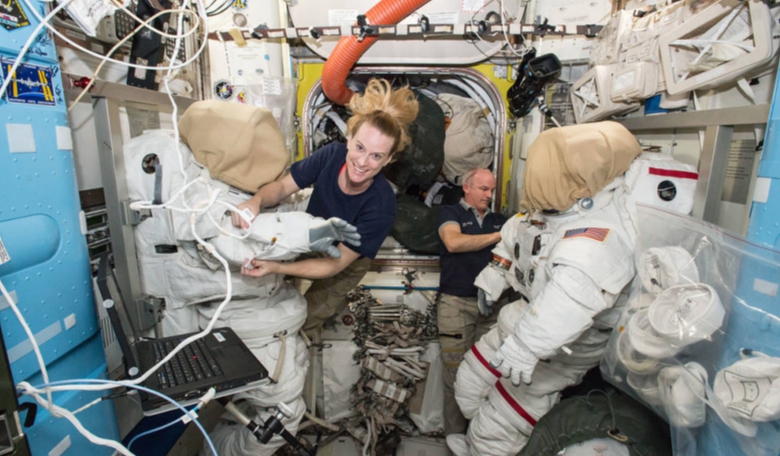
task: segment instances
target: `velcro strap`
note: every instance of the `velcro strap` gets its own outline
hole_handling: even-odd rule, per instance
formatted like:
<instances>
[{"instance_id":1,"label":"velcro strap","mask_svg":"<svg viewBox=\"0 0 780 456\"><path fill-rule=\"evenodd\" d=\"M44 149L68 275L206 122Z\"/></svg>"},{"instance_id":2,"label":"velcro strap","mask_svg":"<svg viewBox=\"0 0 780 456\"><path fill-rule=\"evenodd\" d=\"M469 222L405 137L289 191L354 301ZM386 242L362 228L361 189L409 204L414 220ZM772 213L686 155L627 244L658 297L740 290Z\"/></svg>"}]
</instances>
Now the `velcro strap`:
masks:
<instances>
[{"instance_id":1,"label":"velcro strap","mask_svg":"<svg viewBox=\"0 0 780 456\"><path fill-rule=\"evenodd\" d=\"M509 260L498 255L494 254L493 253L491 264L497 267L502 269L507 270L511 267L512 262Z\"/></svg>"},{"instance_id":2,"label":"velcro strap","mask_svg":"<svg viewBox=\"0 0 780 456\"><path fill-rule=\"evenodd\" d=\"M155 157L154 160L155 174L154 197L153 204L158 205L162 204L162 197L163 167L158 157Z\"/></svg>"}]
</instances>

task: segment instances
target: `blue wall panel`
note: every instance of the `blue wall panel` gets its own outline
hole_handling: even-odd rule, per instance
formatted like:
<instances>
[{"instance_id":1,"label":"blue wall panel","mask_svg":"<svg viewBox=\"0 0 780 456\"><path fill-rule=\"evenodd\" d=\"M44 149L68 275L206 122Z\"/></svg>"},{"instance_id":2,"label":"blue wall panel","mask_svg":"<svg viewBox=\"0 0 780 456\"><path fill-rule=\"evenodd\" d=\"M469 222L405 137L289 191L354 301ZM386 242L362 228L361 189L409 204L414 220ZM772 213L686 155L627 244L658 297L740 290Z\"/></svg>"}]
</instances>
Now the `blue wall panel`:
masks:
<instances>
[{"instance_id":1,"label":"blue wall panel","mask_svg":"<svg viewBox=\"0 0 780 456\"><path fill-rule=\"evenodd\" d=\"M10 27L0 18L0 57L3 79L11 76L12 82L0 101L0 237L11 260L0 265L0 280L13 295L38 341L52 381L73 378L103 377L105 370L105 360L95 308L88 254L79 216L80 209L71 139L63 90L55 49L49 34L45 30L38 35L18 71L11 75L9 69L26 40L31 36L38 22L23 0L11 0L14 9L21 5L30 24L22 27ZM30 342L4 298L0 298L0 323L14 382L41 383L40 370ZM44 455L69 435L71 447L67 454L111 454L83 439L70 423L41 411L34 427L28 430L34 455ZM112 405L107 401L78 416L86 428L103 437L115 439L119 437ZM55 396L57 405L69 408L80 407L91 393L65 393ZM49 4L34 1L43 14Z\"/></svg>"},{"instance_id":2,"label":"blue wall panel","mask_svg":"<svg viewBox=\"0 0 780 456\"><path fill-rule=\"evenodd\" d=\"M741 264L735 296L739 297L732 304L726 331L728 335L721 354L718 370L729 366L740 359L740 349L745 348L759 351L771 356L780 357L780 297L771 293L761 292L755 286L757 280L767 284L778 284L780 280L780 173L780 89L780 78L777 78L758 173L757 195L763 194L760 201L752 202L747 238L755 244L745 244L746 251ZM745 454L737 439L737 433L728 429L720 420L708 420L699 437L699 455L709 456ZM751 438L742 438L742 445L751 445L755 454L775 456L780 445L780 433L775 423L759 424L758 436Z\"/></svg>"}]
</instances>

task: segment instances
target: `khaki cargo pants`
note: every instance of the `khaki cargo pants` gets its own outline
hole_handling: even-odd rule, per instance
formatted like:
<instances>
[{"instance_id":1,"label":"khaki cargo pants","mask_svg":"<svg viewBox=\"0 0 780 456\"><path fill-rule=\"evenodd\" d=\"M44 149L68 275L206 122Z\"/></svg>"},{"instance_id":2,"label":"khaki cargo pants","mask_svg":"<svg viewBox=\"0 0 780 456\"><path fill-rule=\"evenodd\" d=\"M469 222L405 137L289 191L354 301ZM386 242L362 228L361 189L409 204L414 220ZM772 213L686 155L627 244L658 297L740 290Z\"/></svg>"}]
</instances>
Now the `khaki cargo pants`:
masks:
<instances>
[{"instance_id":1,"label":"khaki cargo pants","mask_svg":"<svg viewBox=\"0 0 780 456\"><path fill-rule=\"evenodd\" d=\"M478 308L477 298L455 296L442 293L438 304L437 317L439 337L442 354L444 389L444 422L445 434L462 433L466 432L466 421L461 413L454 396L454 385L458 367L462 361L466 352L496 323L500 308L496 305L490 316L481 315Z\"/></svg>"},{"instance_id":2,"label":"khaki cargo pants","mask_svg":"<svg viewBox=\"0 0 780 456\"><path fill-rule=\"evenodd\" d=\"M347 293L357 286L368 271L371 265L371 259L364 257L356 260L339 273L332 277L314 280L304 296L307 302L307 318L302 329L312 338L318 336L323 323L334 316L340 314L348 304Z\"/></svg>"}]
</instances>

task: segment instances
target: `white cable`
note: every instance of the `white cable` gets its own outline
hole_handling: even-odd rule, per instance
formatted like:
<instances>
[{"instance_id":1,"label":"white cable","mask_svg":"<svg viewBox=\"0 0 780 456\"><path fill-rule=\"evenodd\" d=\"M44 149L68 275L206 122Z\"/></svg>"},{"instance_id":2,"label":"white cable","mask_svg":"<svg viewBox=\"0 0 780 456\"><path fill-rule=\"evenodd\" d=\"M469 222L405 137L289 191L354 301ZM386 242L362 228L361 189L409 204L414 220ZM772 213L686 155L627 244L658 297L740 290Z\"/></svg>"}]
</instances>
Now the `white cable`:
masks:
<instances>
[{"instance_id":1,"label":"white cable","mask_svg":"<svg viewBox=\"0 0 780 456\"><path fill-rule=\"evenodd\" d=\"M500 8L501 10L500 15L501 19L502 31L504 37L507 44L507 46L514 55L522 59L529 53L532 48L530 46L524 45L524 50L520 55L516 52L513 46L510 42L507 35L505 25L505 17L506 11L504 7L504 0L500 0ZM525 40L522 42L525 43Z\"/></svg>"},{"instance_id":2,"label":"white cable","mask_svg":"<svg viewBox=\"0 0 780 456\"><path fill-rule=\"evenodd\" d=\"M340 427L332 423L326 421L317 417L311 413L306 409L303 414L312 422L333 432L338 432L342 429ZM299 430L300 432L300 427Z\"/></svg>"},{"instance_id":3,"label":"white cable","mask_svg":"<svg viewBox=\"0 0 780 456\"><path fill-rule=\"evenodd\" d=\"M116 0L111 0L111 3L117 8L123 10L125 14L129 15L135 22L142 23L145 21L136 15L129 8L125 7L123 3ZM149 29L149 31L155 34L159 35L164 38L176 38L180 32L177 28L177 34L168 34L167 32L158 30L152 26L147 24L145 28ZM166 12L170 12L173 10L166 10ZM199 16L196 20L200 21Z\"/></svg>"},{"instance_id":4,"label":"white cable","mask_svg":"<svg viewBox=\"0 0 780 456\"><path fill-rule=\"evenodd\" d=\"M118 64L133 68L155 71L159 71L160 67L153 67L144 65L134 64L115 59L99 54L76 43L63 34L40 15L29 0L24 0L28 7L40 22L44 24L50 31L67 43L85 53L101 60L105 59ZM197 59L204 50L208 40L204 39L198 51L192 57L182 64L176 65L176 68L182 68L188 65ZM204 16L199 19L205 22L204 27L207 31L207 20ZM197 0L200 11L200 6L201 0ZM20 59L23 54L20 53Z\"/></svg>"},{"instance_id":5,"label":"white cable","mask_svg":"<svg viewBox=\"0 0 780 456\"><path fill-rule=\"evenodd\" d=\"M103 384L108 385L107 389L119 386L141 390L164 399L184 413L184 415L190 415L188 411L180 404L168 396L164 394L146 387L137 385L133 385L128 382L118 381L103 379L74 379L67 381L57 381L43 386L47 387L63 385L61 390L76 391L82 390L84 391L89 390L82 384ZM36 387L31 386L28 382L21 382L17 385L17 389L20 393L34 396L39 403L41 389ZM218 455L210 437L201 424L196 418L192 420L202 433L213 454ZM114 441L99 438L92 436L96 439L103 442L107 442L109 446L124 454L135 455L120 444L118 449ZM216 392L214 388L210 388L208 392L202 397L198 405L205 404L214 397ZM93 435L81 426L77 419L73 415L72 420L68 418L81 433L82 430L88 434ZM90 440L94 443L103 444L96 441ZM42 407L46 407L45 403L41 403ZM90 437L82 432L85 437Z\"/></svg>"},{"instance_id":6,"label":"white cable","mask_svg":"<svg viewBox=\"0 0 780 456\"><path fill-rule=\"evenodd\" d=\"M134 456L131 452L117 442L98 437L89 432L74 415L100 401L94 401L73 413L52 403L51 391L61 391L77 389L87 390L103 390L113 387L105 384L87 385L76 389L73 385L53 387L49 384L48 373L39 347L31 330L8 292L0 280L0 289L22 325L33 347L45 385L46 401L40 395L40 390L34 390L26 381L19 384L55 417L64 417L73 424L76 429L92 443L109 447L123 455ZM218 307L212 319L204 330L185 339L170 353L140 377L126 383L125 386L134 386L140 384L174 356L186 345L210 333L223 309L232 298L232 290L231 273L226 260L216 252L212 245L207 243L197 235L195 228L195 214L207 211L216 201L220 190L213 191L206 182L210 196L205 207L201 201L202 210L192 210L190 222L193 235L198 242L206 247L225 269L227 288L225 299ZM24 1L40 22L19 54L2 86L0 93L5 94L15 72L41 28L45 26L65 41L88 54L101 59L101 63L95 73L96 74L105 62L109 60L131 67L157 71L160 68L126 63L97 54L74 43L51 26L49 22L55 14L74 0L67 0L62 3L43 19L29 0ZM175 142L179 155L180 170L184 173L184 168L181 156L177 117L177 106L174 101L168 85L168 81L174 69L182 68L198 58L205 48L207 42L205 38L198 51L192 58L179 65L175 64L182 38L194 33L201 22L185 35L181 33L183 26L183 14L191 14L189 10L177 10L179 14L176 41L167 74L164 80L173 108L173 121L175 133ZM173 199L164 205L156 205L160 208L178 209L171 206L172 201L183 195L187 188L200 179L195 179L183 186ZM208 20L202 2L197 0L198 11L203 17L205 36L208 32ZM155 16L136 28L133 34L153 19ZM86 86L78 98L88 89ZM182 197L182 201L187 205L186 198ZM115 47L126 41L127 37Z\"/></svg>"},{"instance_id":7,"label":"white cable","mask_svg":"<svg viewBox=\"0 0 780 456\"><path fill-rule=\"evenodd\" d=\"M85 437L92 443L103 446L109 447L122 454L128 456L136 456L118 442L96 436L84 427L74 414L66 409L50 403L47 405L46 401L39 394L40 390L33 388L28 382L20 382L18 386L24 388L23 393L31 396L42 406L46 408L56 417L64 417ZM48 385L48 380L46 392L52 389Z\"/></svg>"},{"instance_id":8,"label":"white cable","mask_svg":"<svg viewBox=\"0 0 780 456\"><path fill-rule=\"evenodd\" d=\"M123 38L112 47L101 60L92 75L88 84L84 86L79 94L68 108L68 112L73 109L92 86L97 78L99 72L105 63L109 60L108 56L112 55L118 49L128 40L158 17L164 14L174 13L178 13L181 20L182 13L191 14L195 14L194 12L182 9L176 10L166 10L158 12L137 26L133 31ZM189 36L197 30L196 26L184 36ZM177 34L177 41L181 38L182 34ZM196 19L200 20L197 15L193 15ZM175 62L174 58L171 62Z\"/></svg>"},{"instance_id":9,"label":"white cable","mask_svg":"<svg viewBox=\"0 0 780 456\"><path fill-rule=\"evenodd\" d=\"M47 384L49 383L48 373L38 344L29 326L12 298L0 279L0 290L11 308L12 308L16 316L24 330L32 346L38 362L43 381ZM51 395L51 391L48 387L46 388L47 402L49 407L53 406L53 403Z\"/></svg>"},{"instance_id":10,"label":"white cable","mask_svg":"<svg viewBox=\"0 0 780 456\"><path fill-rule=\"evenodd\" d=\"M368 456L368 450L370 443L372 439L370 422L367 417L366 422L367 430L366 439L366 440L363 447L363 453L362 451L363 456Z\"/></svg>"},{"instance_id":11,"label":"white cable","mask_svg":"<svg viewBox=\"0 0 780 456\"><path fill-rule=\"evenodd\" d=\"M211 332L221 312L232 297L232 289L231 274L226 260L216 252L212 245L207 243L196 234L194 214L191 214L191 230L197 241L206 247L223 266L226 272L227 286L227 294L224 301L220 305L206 329L185 339L170 353L154 366L142 375L129 383L137 385L141 383L166 362L167 362L185 346L193 341L205 336ZM70 41L48 23L56 13L73 0L67 0L50 13L46 18L42 18L28 0L24 0L40 21L39 26L45 26L69 43ZM48 375L38 346L25 321L23 325L38 357L44 381L48 384ZM147 69L160 70L156 67L148 67L135 65L110 59L106 56L98 55L71 42L77 47L88 54L96 56L103 61L112 60L131 67L139 67ZM183 65L175 65L175 53L173 54L171 64L168 68L168 76L173 69L182 67L196 59L205 47L206 39L198 52ZM212 192L212 196L203 210L181 210L182 211L200 213L207 211L214 203L220 191ZM197 0L198 12L203 14L203 25L207 27L207 20L201 0ZM172 200L162 205L147 205L151 208L166 208L172 210L180 209L170 206ZM111 387L102 385L91 385L86 389L93 390L103 390ZM47 386L46 391L49 404L54 407L51 398L51 391L56 389ZM180 196L187 188L199 179L195 179L188 183L177 193L176 197ZM23 49L20 53L15 63L16 68L27 51L27 49ZM18 317L23 319L11 300L10 296L6 296ZM181 45L181 26L177 32L177 45ZM174 117L178 114L169 89L169 96L174 108ZM4 94L11 78L7 78L3 85ZM178 124L174 118L174 125L176 132L176 138L178 138ZM39 27L31 36L33 40L40 28ZM178 19L184 20L181 14ZM51 409L54 415L56 409ZM25 46L28 48L32 41ZM137 206L143 207L143 204Z\"/></svg>"},{"instance_id":12,"label":"white cable","mask_svg":"<svg viewBox=\"0 0 780 456\"><path fill-rule=\"evenodd\" d=\"M5 96L8 87L13 78L15 80L15 73L19 66L23 57L24 57L32 43L36 40L39 33L44 26L61 10L75 0L65 0L54 9L44 18L38 17L41 22L38 25L29 36L28 40L25 42L12 66L11 70L8 72L8 76L3 83L0 89L0 99ZM28 7L34 10L34 11L37 16L37 12L28 4Z\"/></svg>"},{"instance_id":13,"label":"white cable","mask_svg":"<svg viewBox=\"0 0 780 456\"><path fill-rule=\"evenodd\" d=\"M103 401L103 397L100 397L96 399L87 404L72 412L73 416L99 403Z\"/></svg>"}]
</instances>

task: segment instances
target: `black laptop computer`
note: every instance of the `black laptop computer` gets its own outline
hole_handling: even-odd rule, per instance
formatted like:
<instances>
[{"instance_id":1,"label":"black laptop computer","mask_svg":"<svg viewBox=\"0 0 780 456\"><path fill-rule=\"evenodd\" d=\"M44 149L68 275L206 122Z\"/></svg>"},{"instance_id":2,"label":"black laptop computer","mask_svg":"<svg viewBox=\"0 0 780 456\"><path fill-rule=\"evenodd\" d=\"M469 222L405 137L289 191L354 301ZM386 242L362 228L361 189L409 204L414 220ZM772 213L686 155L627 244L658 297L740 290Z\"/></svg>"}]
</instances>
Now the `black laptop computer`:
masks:
<instances>
[{"instance_id":1,"label":"black laptop computer","mask_svg":"<svg viewBox=\"0 0 780 456\"><path fill-rule=\"evenodd\" d=\"M211 333L188 344L145 381L142 385L161 393L183 404L194 403L213 386L217 391L217 398L255 387L267 381L268 373L266 369L230 327L214 328ZM98 286L104 306L109 299L112 304L105 307L119 343L129 377L137 377L155 365L185 339L196 333L191 333L158 339L138 341L131 347L118 312L116 299L121 299L117 285L108 264L107 254L100 259L98 271ZM140 391L141 404L145 414L154 414L173 409L173 405L158 396ZM133 352L133 347L137 352L137 358Z\"/></svg>"}]
</instances>

